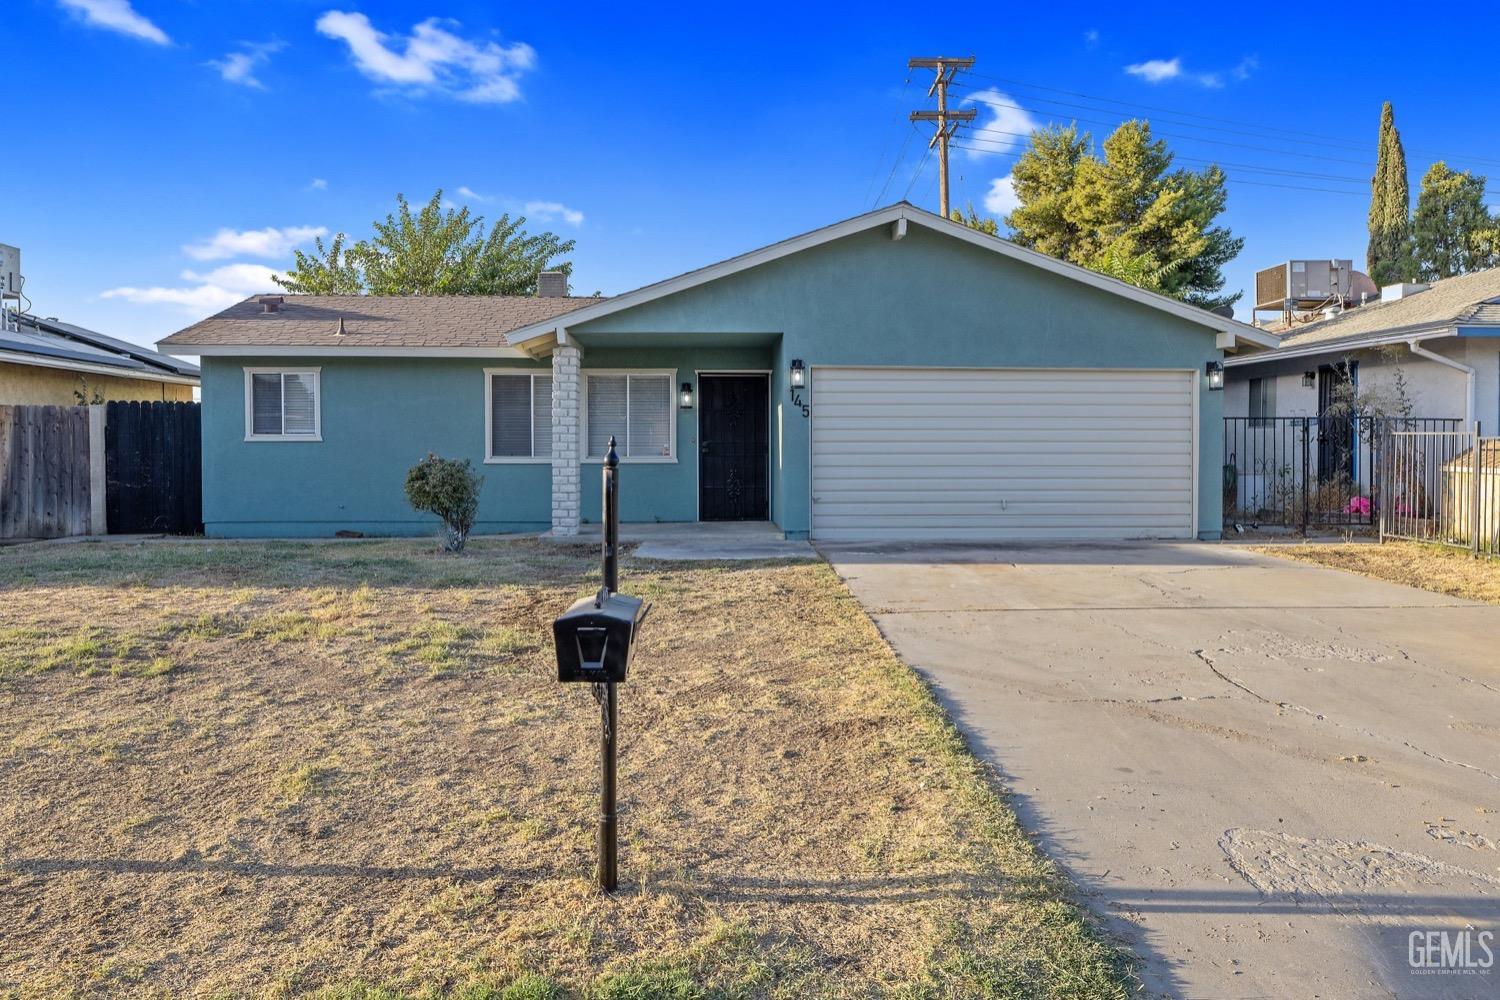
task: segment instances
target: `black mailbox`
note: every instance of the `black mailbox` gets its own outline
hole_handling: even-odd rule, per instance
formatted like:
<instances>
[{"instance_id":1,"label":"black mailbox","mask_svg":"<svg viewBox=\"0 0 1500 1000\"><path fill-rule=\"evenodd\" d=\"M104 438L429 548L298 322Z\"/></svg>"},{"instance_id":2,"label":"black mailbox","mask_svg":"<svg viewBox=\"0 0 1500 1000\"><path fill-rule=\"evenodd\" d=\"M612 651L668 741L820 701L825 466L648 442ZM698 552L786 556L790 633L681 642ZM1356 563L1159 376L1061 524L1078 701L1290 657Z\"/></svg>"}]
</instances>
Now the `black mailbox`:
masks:
<instances>
[{"instance_id":1,"label":"black mailbox","mask_svg":"<svg viewBox=\"0 0 1500 1000\"><path fill-rule=\"evenodd\" d=\"M554 636L558 667L558 679L562 682L623 682L632 653L635 633L649 610L642 600L601 589L596 596L579 600L554 621Z\"/></svg>"}]
</instances>

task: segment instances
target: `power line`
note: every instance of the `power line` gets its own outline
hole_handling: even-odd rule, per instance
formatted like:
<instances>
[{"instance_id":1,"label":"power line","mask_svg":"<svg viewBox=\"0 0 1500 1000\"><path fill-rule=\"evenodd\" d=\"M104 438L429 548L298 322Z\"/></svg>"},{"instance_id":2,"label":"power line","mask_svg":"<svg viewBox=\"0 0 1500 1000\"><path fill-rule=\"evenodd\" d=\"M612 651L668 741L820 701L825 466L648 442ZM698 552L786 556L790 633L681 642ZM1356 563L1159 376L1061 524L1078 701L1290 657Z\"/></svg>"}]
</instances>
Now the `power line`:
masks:
<instances>
[{"instance_id":1,"label":"power line","mask_svg":"<svg viewBox=\"0 0 1500 1000\"><path fill-rule=\"evenodd\" d=\"M929 145L924 155L913 174L903 194L903 200L908 200L912 189L923 171L933 151L933 146Z\"/></svg>"},{"instance_id":2,"label":"power line","mask_svg":"<svg viewBox=\"0 0 1500 1000\"><path fill-rule=\"evenodd\" d=\"M875 199L871 204L871 208L878 206L884 199L886 192L905 158L908 149L912 140L918 134L914 123L909 129L898 151L886 180Z\"/></svg>"},{"instance_id":3,"label":"power line","mask_svg":"<svg viewBox=\"0 0 1500 1000\"><path fill-rule=\"evenodd\" d=\"M1235 142L1224 139L1203 138L1199 136L1155 131L1154 127L1152 131L1154 137L1196 142L1304 158L1367 167L1371 165L1366 161L1325 155ZM1115 127L1121 123L1102 120L1069 116L1073 122ZM1008 108L1025 111L1031 110L1018 105L1001 102L993 102L992 106ZM984 131L982 128L973 131Z\"/></svg>"},{"instance_id":4,"label":"power line","mask_svg":"<svg viewBox=\"0 0 1500 1000\"><path fill-rule=\"evenodd\" d=\"M1296 136L1314 140L1327 147L1358 151L1369 148L1363 144L1330 138L1326 134L1266 125L1244 120L1207 115L1163 106L1130 101L1008 78L982 74L966 71L964 76L982 79L1124 107L1171 114L1197 120L1244 127L1272 133L1278 136ZM1427 150L1409 149L1410 153L1423 156L1444 157L1500 167L1500 159L1465 153L1439 153ZM1042 98L1030 97L1029 99L1060 104L1064 103ZM958 81L954 86L973 89L972 85Z\"/></svg>"},{"instance_id":5,"label":"power line","mask_svg":"<svg viewBox=\"0 0 1500 1000\"><path fill-rule=\"evenodd\" d=\"M875 169L868 184L864 199L873 207L878 204L880 199L884 194L884 187L874 201L870 202L870 195L873 190L883 164L894 140L884 145L881 153L877 159ZM904 153L905 147L910 143L911 135L916 130L913 128L912 133L908 133L906 139L897 155L897 166ZM909 74L903 86L903 95L909 87L911 80ZM895 118L896 123L900 121L899 111ZM895 167L893 166L890 176L894 176ZM887 188L891 180L888 176L886 183Z\"/></svg>"},{"instance_id":6,"label":"power line","mask_svg":"<svg viewBox=\"0 0 1500 1000\"><path fill-rule=\"evenodd\" d=\"M1309 179L1369 185L1366 178L1260 166L1211 158L1187 156L1173 151L1171 155L1174 161L1180 160L1265 173ZM965 136L972 136L969 141L995 144L998 148L984 151L1003 154L1016 144L1004 140L979 138L977 133L1000 134L1021 138L1030 138L1026 133L993 129L971 129Z\"/></svg>"},{"instance_id":7,"label":"power line","mask_svg":"<svg viewBox=\"0 0 1500 1000\"><path fill-rule=\"evenodd\" d=\"M1367 192L1358 190L1321 188L1308 186L1249 180L1226 174L1226 183L1280 188L1303 191L1352 195L1367 197ZM974 149L986 152L996 152L992 150L961 144L956 144L956 148L965 149Z\"/></svg>"}]
</instances>

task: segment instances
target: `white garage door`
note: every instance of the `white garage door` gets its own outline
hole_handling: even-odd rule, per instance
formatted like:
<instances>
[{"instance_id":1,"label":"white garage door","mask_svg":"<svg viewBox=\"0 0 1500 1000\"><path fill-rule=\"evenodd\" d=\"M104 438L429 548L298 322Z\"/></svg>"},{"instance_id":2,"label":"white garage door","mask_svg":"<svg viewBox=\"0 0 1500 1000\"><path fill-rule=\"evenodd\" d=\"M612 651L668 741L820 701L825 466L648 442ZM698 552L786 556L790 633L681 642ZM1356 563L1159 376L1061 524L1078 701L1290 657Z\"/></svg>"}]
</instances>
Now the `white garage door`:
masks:
<instances>
[{"instance_id":1,"label":"white garage door","mask_svg":"<svg viewBox=\"0 0 1500 1000\"><path fill-rule=\"evenodd\" d=\"M825 540L950 539L1191 538L1194 533L1194 376L1186 371L817 368L813 373L812 532Z\"/></svg>"}]
</instances>

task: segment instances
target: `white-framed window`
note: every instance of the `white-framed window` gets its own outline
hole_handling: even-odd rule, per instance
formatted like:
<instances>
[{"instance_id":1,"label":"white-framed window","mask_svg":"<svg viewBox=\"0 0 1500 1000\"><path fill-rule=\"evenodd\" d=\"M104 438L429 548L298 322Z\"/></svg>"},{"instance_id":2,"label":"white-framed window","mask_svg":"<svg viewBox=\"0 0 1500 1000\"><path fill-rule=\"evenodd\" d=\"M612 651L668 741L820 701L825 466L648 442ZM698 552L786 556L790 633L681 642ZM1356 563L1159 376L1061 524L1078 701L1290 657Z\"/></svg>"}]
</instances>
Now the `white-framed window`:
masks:
<instances>
[{"instance_id":1,"label":"white-framed window","mask_svg":"<svg viewBox=\"0 0 1500 1000\"><path fill-rule=\"evenodd\" d=\"M584 416L586 460L602 460L607 453L610 435L616 437L617 453L624 462L675 462L676 420L675 370L597 370L584 372L585 386Z\"/></svg>"},{"instance_id":2,"label":"white-framed window","mask_svg":"<svg viewBox=\"0 0 1500 1000\"><path fill-rule=\"evenodd\" d=\"M552 453L552 377L550 372L532 372L514 369L486 369L486 462L491 464L513 462L548 462Z\"/></svg>"},{"instance_id":3,"label":"white-framed window","mask_svg":"<svg viewBox=\"0 0 1500 1000\"><path fill-rule=\"evenodd\" d=\"M245 440L250 441L321 441L321 393L319 368L245 368Z\"/></svg>"}]
</instances>

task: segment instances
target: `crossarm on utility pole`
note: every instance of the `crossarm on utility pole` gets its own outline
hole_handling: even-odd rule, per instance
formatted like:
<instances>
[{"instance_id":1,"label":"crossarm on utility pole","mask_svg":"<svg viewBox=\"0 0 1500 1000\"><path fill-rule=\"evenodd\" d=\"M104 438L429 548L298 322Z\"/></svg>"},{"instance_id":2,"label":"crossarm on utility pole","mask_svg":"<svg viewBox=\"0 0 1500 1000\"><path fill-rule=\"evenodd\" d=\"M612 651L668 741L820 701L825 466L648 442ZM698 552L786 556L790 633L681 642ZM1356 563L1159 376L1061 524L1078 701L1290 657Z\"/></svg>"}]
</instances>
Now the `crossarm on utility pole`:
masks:
<instances>
[{"instance_id":1,"label":"crossarm on utility pole","mask_svg":"<svg viewBox=\"0 0 1500 1000\"><path fill-rule=\"evenodd\" d=\"M949 112L947 102L947 89L957 72L971 68L975 58L919 57L908 60L908 69L931 69L936 73L927 95L937 97L938 107L937 111L913 111L910 116L911 121L930 121L938 123L935 134L929 141L929 148L936 145L939 151L940 181L940 214L946 219L950 212L949 183L949 141L960 123L973 121L978 113L973 109Z\"/></svg>"}]
</instances>

